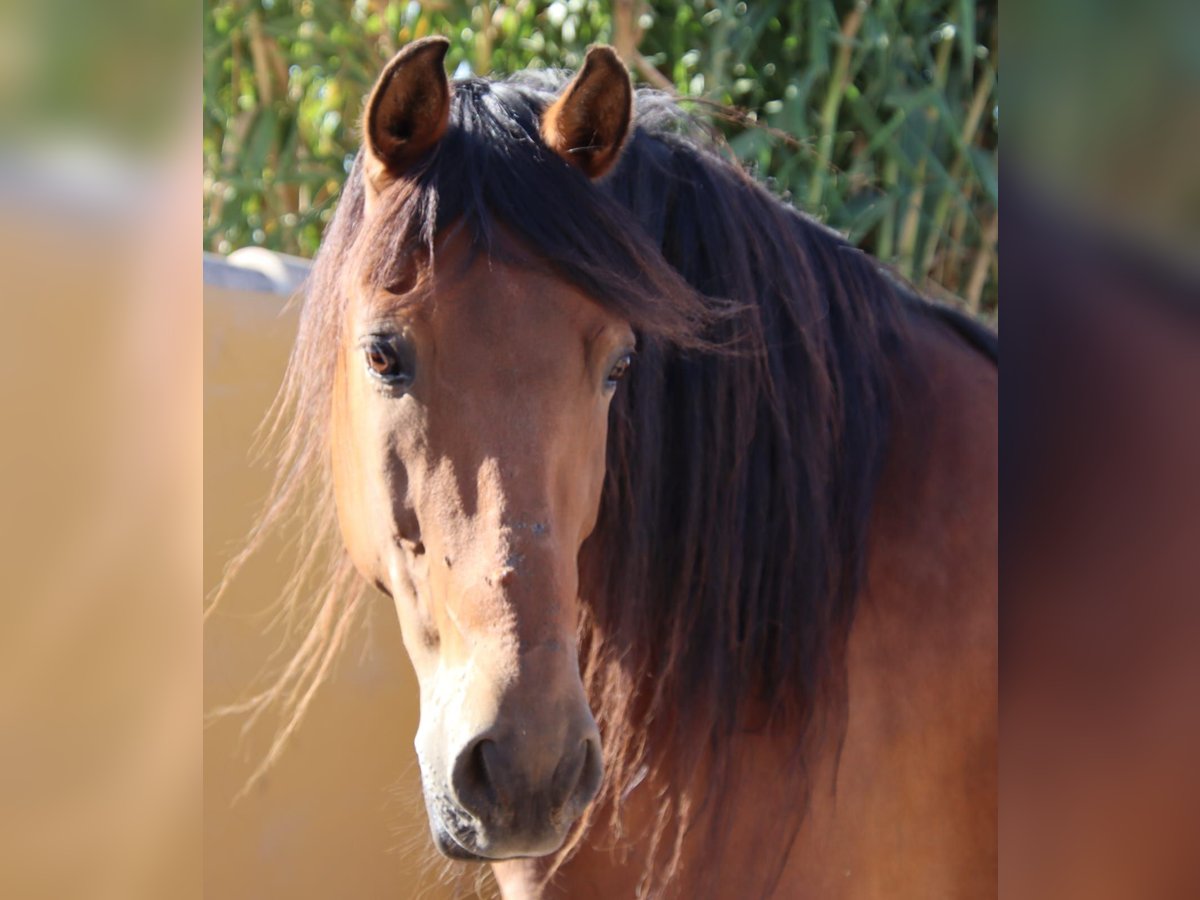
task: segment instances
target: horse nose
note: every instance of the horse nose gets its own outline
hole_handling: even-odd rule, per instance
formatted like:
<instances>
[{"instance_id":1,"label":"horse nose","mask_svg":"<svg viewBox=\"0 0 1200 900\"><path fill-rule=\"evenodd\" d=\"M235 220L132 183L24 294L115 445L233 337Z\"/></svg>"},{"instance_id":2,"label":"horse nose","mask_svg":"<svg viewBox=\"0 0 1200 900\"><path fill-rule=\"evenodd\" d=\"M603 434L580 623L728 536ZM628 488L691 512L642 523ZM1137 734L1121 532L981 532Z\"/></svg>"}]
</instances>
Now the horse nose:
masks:
<instances>
[{"instance_id":1,"label":"horse nose","mask_svg":"<svg viewBox=\"0 0 1200 900\"><path fill-rule=\"evenodd\" d=\"M593 720L589 726L574 730L556 754L533 734L500 738L487 732L469 741L459 753L453 767L451 780L454 793L462 808L492 829L504 830L513 839L560 831L576 819L597 795L603 774L599 737Z\"/></svg>"}]
</instances>

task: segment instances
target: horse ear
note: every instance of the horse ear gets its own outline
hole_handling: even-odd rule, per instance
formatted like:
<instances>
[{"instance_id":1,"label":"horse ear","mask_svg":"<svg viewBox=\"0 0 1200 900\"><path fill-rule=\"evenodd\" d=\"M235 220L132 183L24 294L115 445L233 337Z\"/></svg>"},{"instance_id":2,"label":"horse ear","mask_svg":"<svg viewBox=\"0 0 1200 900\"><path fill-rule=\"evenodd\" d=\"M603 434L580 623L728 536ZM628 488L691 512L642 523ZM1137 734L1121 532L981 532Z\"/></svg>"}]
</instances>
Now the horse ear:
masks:
<instances>
[{"instance_id":1,"label":"horse ear","mask_svg":"<svg viewBox=\"0 0 1200 900\"><path fill-rule=\"evenodd\" d=\"M450 89L443 62L450 42L442 37L429 37L410 43L395 55L382 72L366 105L363 129L366 150L364 161L368 189L378 194L402 175L443 136L449 121Z\"/></svg>"},{"instance_id":2,"label":"horse ear","mask_svg":"<svg viewBox=\"0 0 1200 900\"><path fill-rule=\"evenodd\" d=\"M633 109L633 95L629 73L611 47L599 45L589 48L582 68L542 116L541 135L547 147L594 179L609 171L617 160L629 132Z\"/></svg>"}]
</instances>

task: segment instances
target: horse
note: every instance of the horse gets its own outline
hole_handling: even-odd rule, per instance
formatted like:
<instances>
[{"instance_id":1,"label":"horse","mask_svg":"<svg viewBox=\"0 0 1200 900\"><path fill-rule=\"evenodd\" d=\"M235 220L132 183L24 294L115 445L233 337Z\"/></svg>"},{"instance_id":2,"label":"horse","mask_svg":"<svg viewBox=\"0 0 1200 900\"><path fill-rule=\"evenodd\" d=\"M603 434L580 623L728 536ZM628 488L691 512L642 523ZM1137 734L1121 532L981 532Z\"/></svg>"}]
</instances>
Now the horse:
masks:
<instances>
[{"instance_id":1,"label":"horse","mask_svg":"<svg viewBox=\"0 0 1200 900\"><path fill-rule=\"evenodd\" d=\"M275 418L283 446L274 491L251 545L301 501L314 510L304 540L339 540L307 637L279 680L296 723L368 597L391 598L420 687L421 719L415 741L432 841L446 857L489 864L504 898L992 897L996 893L997 339L992 331L932 301L841 237L778 198L731 160L712 131L664 92L635 88L613 50L594 45L576 74L528 71L502 80L446 78L444 38L410 42L385 66L364 107L361 147L315 261Z\"/></svg>"}]
</instances>

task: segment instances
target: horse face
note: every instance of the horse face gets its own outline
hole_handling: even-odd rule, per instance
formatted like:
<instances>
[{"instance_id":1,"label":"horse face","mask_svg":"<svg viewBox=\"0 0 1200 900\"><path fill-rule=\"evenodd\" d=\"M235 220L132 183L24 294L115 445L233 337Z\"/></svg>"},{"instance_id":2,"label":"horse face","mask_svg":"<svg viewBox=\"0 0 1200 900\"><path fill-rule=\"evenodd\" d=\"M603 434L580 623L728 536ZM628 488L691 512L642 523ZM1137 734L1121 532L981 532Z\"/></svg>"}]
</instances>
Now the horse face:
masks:
<instances>
[{"instance_id":1,"label":"horse face","mask_svg":"<svg viewBox=\"0 0 1200 900\"><path fill-rule=\"evenodd\" d=\"M604 474L609 404L633 349L633 334L627 325L563 282L482 258L464 266L466 250L452 239L439 249L437 269L454 275L431 277L424 300L397 310L393 298L363 293L352 301L335 382L333 456L338 511L347 548L363 575L392 594L421 688L421 723L416 742L431 825L439 847L450 855L498 858L552 853L598 790L602 772L598 732L580 681L577 640L579 549L596 523Z\"/></svg>"},{"instance_id":2,"label":"horse face","mask_svg":"<svg viewBox=\"0 0 1200 900\"><path fill-rule=\"evenodd\" d=\"M599 736L580 679L577 642L579 549L596 523L604 474L608 405L634 347L631 328L561 280L494 259L471 257L461 236L442 236L435 257L401 298L363 287L350 299L333 389L332 463L339 517L348 552L363 575L392 595L421 688L421 722L416 741L431 828L439 848L451 856L495 859L553 853L599 789L602 773ZM366 229L382 214L380 202L441 139L450 123L451 93L443 63L448 42L435 37L408 45L387 65L365 107L363 170ZM610 48L593 48L576 78L542 116L544 146L592 178L603 176L616 160L629 129L633 100L628 74Z\"/></svg>"}]
</instances>

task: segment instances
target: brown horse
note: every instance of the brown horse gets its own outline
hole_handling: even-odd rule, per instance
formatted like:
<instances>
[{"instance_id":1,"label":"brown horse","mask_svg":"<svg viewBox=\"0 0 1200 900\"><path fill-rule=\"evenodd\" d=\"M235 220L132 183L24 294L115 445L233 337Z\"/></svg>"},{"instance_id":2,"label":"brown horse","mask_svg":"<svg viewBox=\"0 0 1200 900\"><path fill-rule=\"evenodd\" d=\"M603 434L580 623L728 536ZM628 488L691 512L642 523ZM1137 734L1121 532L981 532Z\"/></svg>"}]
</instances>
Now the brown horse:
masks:
<instances>
[{"instance_id":1,"label":"brown horse","mask_svg":"<svg viewBox=\"0 0 1200 900\"><path fill-rule=\"evenodd\" d=\"M265 530L317 479L319 512L309 537L328 537L334 505L344 544L308 639L282 679L299 716L363 600L346 593L353 568L393 600L421 688L421 722L416 742L433 841L451 858L490 861L505 897L987 897L996 894L996 365L994 336L960 316L923 300L840 237L782 203L722 156L713 137L661 92L637 91L612 50L593 47L575 78L529 73L506 81L446 80L444 39L413 42L386 67L367 104L362 148L313 272L283 396L284 458Z\"/></svg>"}]
</instances>

